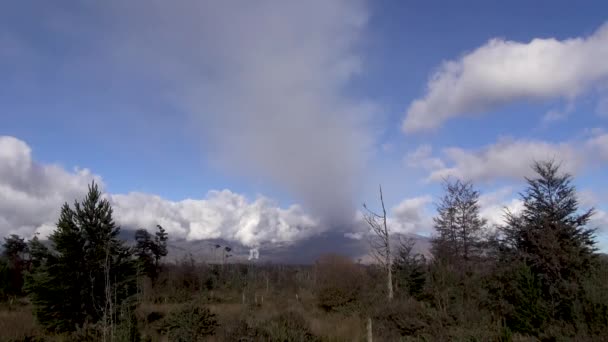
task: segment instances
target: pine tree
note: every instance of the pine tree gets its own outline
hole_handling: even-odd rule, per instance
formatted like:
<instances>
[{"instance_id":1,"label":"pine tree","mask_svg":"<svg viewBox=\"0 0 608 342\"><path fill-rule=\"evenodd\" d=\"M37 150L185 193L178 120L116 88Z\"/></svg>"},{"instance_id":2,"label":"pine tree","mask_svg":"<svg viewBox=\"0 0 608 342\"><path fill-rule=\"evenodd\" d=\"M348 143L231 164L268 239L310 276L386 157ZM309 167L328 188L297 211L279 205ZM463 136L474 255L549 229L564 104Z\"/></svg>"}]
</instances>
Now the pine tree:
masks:
<instances>
[{"instance_id":1,"label":"pine tree","mask_svg":"<svg viewBox=\"0 0 608 342\"><path fill-rule=\"evenodd\" d=\"M395 281L397 288L406 293L410 296L417 297L422 293L426 279L426 259L423 254L414 253L415 240L411 238L406 238L401 240L392 265Z\"/></svg>"},{"instance_id":2,"label":"pine tree","mask_svg":"<svg viewBox=\"0 0 608 342\"><path fill-rule=\"evenodd\" d=\"M159 267L159 263L161 258L166 256L168 253L167 249L167 245L168 235L165 230L161 225L157 225L157 231L155 234L155 248L154 252L155 258L155 263L157 270Z\"/></svg>"},{"instance_id":3,"label":"pine tree","mask_svg":"<svg viewBox=\"0 0 608 342\"><path fill-rule=\"evenodd\" d=\"M466 264L480 255L483 230L486 224L485 220L479 216L479 192L474 189L471 182L454 181L446 180L444 184L445 193L437 207L438 214L434 219L434 227L437 233L432 242L432 250L435 258L449 263Z\"/></svg>"},{"instance_id":4,"label":"pine tree","mask_svg":"<svg viewBox=\"0 0 608 342\"><path fill-rule=\"evenodd\" d=\"M42 243L39 239L37 235L28 241L28 246L30 257L31 268L35 269L44 265L45 265L52 256L47 246Z\"/></svg>"},{"instance_id":5,"label":"pine tree","mask_svg":"<svg viewBox=\"0 0 608 342\"><path fill-rule=\"evenodd\" d=\"M161 258L167 255L167 245L168 235L162 226L158 225L154 240L148 231L144 229L140 229L136 230L135 235L136 244L135 249L138 265L141 271L152 279L153 283L155 281L160 270L160 262Z\"/></svg>"},{"instance_id":6,"label":"pine tree","mask_svg":"<svg viewBox=\"0 0 608 342\"><path fill-rule=\"evenodd\" d=\"M7 282L2 285L2 292L6 295L17 296L22 294L22 289L24 282L24 274L29 268L29 251L27 243L17 235L13 234L4 238L2 257L6 260L6 266L4 266L4 271Z\"/></svg>"},{"instance_id":7,"label":"pine tree","mask_svg":"<svg viewBox=\"0 0 608 342\"><path fill-rule=\"evenodd\" d=\"M60 331L71 331L86 323L94 323L102 320L103 326L110 326L116 321L118 309L113 303L121 303L135 293L135 270L130 250L118 239L119 227L113 222L111 204L102 197L97 185L92 183L85 199L81 202L75 202L72 209L67 203L62 206L56 230L49 236L52 246L49 258L28 278L28 289L31 294L38 320L49 330Z\"/></svg>"},{"instance_id":8,"label":"pine tree","mask_svg":"<svg viewBox=\"0 0 608 342\"><path fill-rule=\"evenodd\" d=\"M502 248L503 259L507 262L523 262L531 271L540 286L543 301L548 309L549 316L553 319L572 321L575 303L581 296L581 280L588 275L596 259L595 250L595 230L587 226L595 210L579 211L575 188L572 184L572 177L568 174L559 172L559 165L551 161L535 163L533 167L537 174L536 178L526 178L528 187L521 195L524 210L518 214L507 212L507 223L501 230L503 235Z\"/></svg>"}]
</instances>

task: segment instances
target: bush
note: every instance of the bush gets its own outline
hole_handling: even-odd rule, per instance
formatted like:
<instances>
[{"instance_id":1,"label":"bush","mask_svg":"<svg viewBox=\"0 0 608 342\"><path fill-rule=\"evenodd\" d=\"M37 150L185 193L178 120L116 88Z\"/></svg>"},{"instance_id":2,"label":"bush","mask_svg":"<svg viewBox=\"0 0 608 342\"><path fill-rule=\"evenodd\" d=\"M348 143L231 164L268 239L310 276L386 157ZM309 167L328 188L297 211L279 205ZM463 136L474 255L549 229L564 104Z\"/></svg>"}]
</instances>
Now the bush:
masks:
<instances>
[{"instance_id":1,"label":"bush","mask_svg":"<svg viewBox=\"0 0 608 342\"><path fill-rule=\"evenodd\" d=\"M180 310L170 313L166 320L164 329L167 333L170 341L182 342L195 341L202 341L205 336L213 335L218 324L215 315L207 308L192 304L189 304Z\"/></svg>"},{"instance_id":2,"label":"bush","mask_svg":"<svg viewBox=\"0 0 608 342\"><path fill-rule=\"evenodd\" d=\"M292 311L283 313L265 323L268 341L296 341L300 342L309 341L318 341L319 339L314 336L311 331L309 325L302 316L302 315Z\"/></svg>"},{"instance_id":3,"label":"bush","mask_svg":"<svg viewBox=\"0 0 608 342\"><path fill-rule=\"evenodd\" d=\"M362 269L348 258L336 255L326 255L317 261L315 266L318 279L317 291L318 305L326 311L336 310L341 311L353 309L358 303L363 292L363 284L367 283L365 278L365 274Z\"/></svg>"},{"instance_id":4,"label":"bush","mask_svg":"<svg viewBox=\"0 0 608 342\"><path fill-rule=\"evenodd\" d=\"M238 341L242 342L251 341L293 341L301 342L320 341L312 332L309 325L302 315L296 312L290 311L273 316L266 320L246 320L242 319L224 327L225 333L223 338L227 341Z\"/></svg>"}]
</instances>

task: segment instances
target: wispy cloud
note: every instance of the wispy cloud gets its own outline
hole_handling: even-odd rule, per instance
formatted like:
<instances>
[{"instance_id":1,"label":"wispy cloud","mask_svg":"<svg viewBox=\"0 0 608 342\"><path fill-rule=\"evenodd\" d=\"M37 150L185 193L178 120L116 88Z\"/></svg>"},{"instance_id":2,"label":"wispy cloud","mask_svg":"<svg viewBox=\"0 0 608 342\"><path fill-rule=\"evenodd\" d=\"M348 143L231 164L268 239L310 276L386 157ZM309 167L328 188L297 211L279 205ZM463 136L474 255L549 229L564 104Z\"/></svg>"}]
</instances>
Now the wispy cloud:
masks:
<instances>
[{"instance_id":1,"label":"wispy cloud","mask_svg":"<svg viewBox=\"0 0 608 342\"><path fill-rule=\"evenodd\" d=\"M416 153L410 154L410 158L417 161L409 164L410 166L421 167L430 172L425 181L434 182L441 181L445 178L451 177L478 182L490 182L498 180L521 180L525 177L532 175L533 171L531 167L535 161L554 160L561 163L563 171L574 173L584 168L588 160L588 150L583 149L585 144L576 142L553 143L537 140L502 138L495 143L475 149L465 149L457 147L442 148L440 156L431 155L430 150L426 154Z\"/></svg>"}]
</instances>

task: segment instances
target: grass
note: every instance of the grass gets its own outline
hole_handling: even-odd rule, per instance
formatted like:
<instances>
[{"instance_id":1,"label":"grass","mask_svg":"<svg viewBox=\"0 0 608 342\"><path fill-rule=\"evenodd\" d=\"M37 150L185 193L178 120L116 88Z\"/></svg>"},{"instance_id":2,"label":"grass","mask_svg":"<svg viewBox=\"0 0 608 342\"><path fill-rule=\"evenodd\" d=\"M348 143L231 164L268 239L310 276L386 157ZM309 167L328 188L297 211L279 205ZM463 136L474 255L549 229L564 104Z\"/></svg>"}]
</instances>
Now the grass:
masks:
<instances>
[{"instance_id":1,"label":"grass","mask_svg":"<svg viewBox=\"0 0 608 342\"><path fill-rule=\"evenodd\" d=\"M29 337L41 336L42 332L36 323L32 311L31 306L27 304L20 304L18 305L6 305L0 306L0 341L13 341L24 340Z\"/></svg>"}]
</instances>

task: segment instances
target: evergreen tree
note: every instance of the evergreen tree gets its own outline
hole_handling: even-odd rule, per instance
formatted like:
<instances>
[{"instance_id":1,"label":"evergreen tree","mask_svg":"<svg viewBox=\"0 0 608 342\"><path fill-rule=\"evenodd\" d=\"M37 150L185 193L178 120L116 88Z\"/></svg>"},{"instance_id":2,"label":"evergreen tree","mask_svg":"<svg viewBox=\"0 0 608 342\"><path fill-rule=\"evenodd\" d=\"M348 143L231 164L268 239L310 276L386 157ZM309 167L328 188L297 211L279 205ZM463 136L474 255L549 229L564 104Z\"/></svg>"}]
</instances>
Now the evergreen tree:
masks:
<instances>
[{"instance_id":1,"label":"evergreen tree","mask_svg":"<svg viewBox=\"0 0 608 342\"><path fill-rule=\"evenodd\" d=\"M587 277L596 259L594 235L595 230L586 226L595 210L579 211L575 188L572 184L572 176L559 172L559 166L553 162L536 162L533 167L538 176L527 179L528 188L520 195L523 201L523 210L518 214L507 212L507 223L502 229L503 239L501 247L503 260L508 263L521 262L530 268L531 274L526 277L526 281L539 284L543 308L545 306L549 318L570 322L574 320L574 311L578 301L583 295L581 286L583 279ZM513 313L517 314L527 308L516 306ZM543 329L540 325L535 329ZM524 318L519 317L519 322Z\"/></svg>"},{"instance_id":2,"label":"evergreen tree","mask_svg":"<svg viewBox=\"0 0 608 342\"><path fill-rule=\"evenodd\" d=\"M4 238L2 257L5 259L4 274L6 281L2 286L4 295L10 295L14 296L21 295L24 282L24 274L29 268L29 251L27 243L17 235L13 234Z\"/></svg>"},{"instance_id":3,"label":"evergreen tree","mask_svg":"<svg viewBox=\"0 0 608 342\"><path fill-rule=\"evenodd\" d=\"M432 252L436 259L450 263L466 263L480 255L483 230L487 222L479 216L479 192L474 189L471 182L445 180L444 185L445 194L441 199L437 207L438 214L434 219L434 227L437 233L432 242Z\"/></svg>"},{"instance_id":4,"label":"evergreen tree","mask_svg":"<svg viewBox=\"0 0 608 342\"><path fill-rule=\"evenodd\" d=\"M426 281L426 260L423 254L414 253L414 249L415 241L411 238L407 238L402 240L398 248L392 265L395 281L397 286L396 287L410 296L417 297L421 295Z\"/></svg>"},{"instance_id":5,"label":"evergreen tree","mask_svg":"<svg viewBox=\"0 0 608 342\"><path fill-rule=\"evenodd\" d=\"M159 263L161 258L166 256L168 254L167 247L168 234L162 226L157 225L157 231L155 234L155 248L154 252L155 260L156 267L159 268Z\"/></svg>"},{"instance_id":6,"label":"evergreen tree","mask_svg":"<svg viewBox=\"0 0 608 342\"><path fill-rule=\"evenodd\" d=\"M102 320L104 326L110 326L116 321L118 309L114 303L122 303L135 292L135 270L130 250L118 239L119 227L115 225L112 216L112 209L108 201L102 198L97 185L93 182L85 199L81 202L75 202L72 209L67 203L63 205L56 229L50 237L52 249L45 263L41 263L28 279L28 287L38 320L49 330L62 331L71 331L87 322L92 323ZM38 245L39 251L45 251Z\"/></svg>"},{"instance_id":7,"label":"evergreen tree","mask_svg":"<svg viewBox=\"0 0 608 342\"><path fill-rule=\"evenodd\" d=\"M28 243L28 247L30 255L30 268L35 269L44 265L45 265L52 256L47 246L42 243L36 234Z\"/></svg>"},{"instance_id":8,"label":"evergreen tree","mask_svg":"<svg viewBox=\"0 0 608 342\"><path fill-rule=\"evenodd\" d=\"M168 235L162 226L157 225L157 231L153 239L151 235L146 229L140 229L136 230L135 235L136 244L135 249L135 253L137 257L138 265L141 271L155 281L160 270L160 262L161 258L167 255L167 243Z\"/></svg>"}]
</instances>

